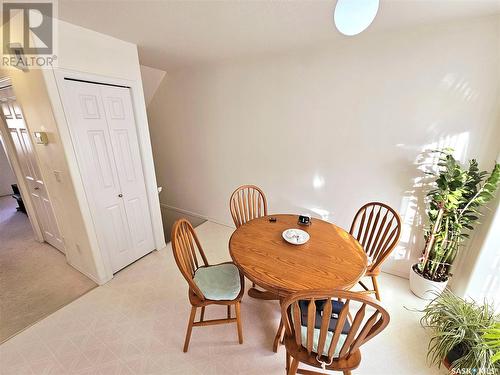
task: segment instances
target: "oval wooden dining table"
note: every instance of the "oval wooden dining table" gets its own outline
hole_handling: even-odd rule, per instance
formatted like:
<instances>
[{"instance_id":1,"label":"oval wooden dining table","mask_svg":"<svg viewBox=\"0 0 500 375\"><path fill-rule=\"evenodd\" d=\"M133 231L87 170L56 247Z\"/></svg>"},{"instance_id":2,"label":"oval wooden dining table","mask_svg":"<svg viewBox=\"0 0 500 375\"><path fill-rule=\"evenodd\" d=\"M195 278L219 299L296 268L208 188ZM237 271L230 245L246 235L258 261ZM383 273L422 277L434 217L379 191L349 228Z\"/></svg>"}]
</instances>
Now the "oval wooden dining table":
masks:
<instances>
[{"instance_id":1,"label":"oval wooden dining table","mask_svg":"<svg viewBox=\"0 0 500 375\"><path fill-rule=\"evenodd\" d=\"M294 292L315 289L349 289L356 284L366 271L368 259L361 245L347 232L338 226L322 220L313 218L309 226L298 225L298 216L287 214L275 214L254 219L237 228L230 238L229 245L230 254L235 264L246 277L266 291L261 291L255 288L251 288L248 293L251 297L266 299L282 299ZM310 236L309 241L302 245L291 244L284 240L282 236L283 230L294 228L306 231ZM283 328L281 322L272 349L276 352L283 333Z\"/></svg>"}]
</instances>

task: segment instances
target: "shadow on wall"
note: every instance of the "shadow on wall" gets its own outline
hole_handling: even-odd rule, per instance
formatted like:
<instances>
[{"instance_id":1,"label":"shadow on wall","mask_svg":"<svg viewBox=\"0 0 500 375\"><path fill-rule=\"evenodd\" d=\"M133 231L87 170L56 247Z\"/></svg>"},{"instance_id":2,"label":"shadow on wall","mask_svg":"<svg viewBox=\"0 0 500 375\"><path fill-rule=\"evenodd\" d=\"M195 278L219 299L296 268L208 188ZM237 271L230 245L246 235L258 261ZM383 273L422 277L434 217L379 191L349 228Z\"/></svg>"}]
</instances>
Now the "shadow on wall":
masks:
<instances>
[{"instance_id":1,"label":"shadow on wall","mask_svg":"<svg viewBox=\"0 0 500 375\"><path fill-rule=\"evenodd\" d=\"M197 216L190 215L175 209L169 207L162 204L161 206L161 210L165 240L167 243L170 242L171 237L171 233L172 227L176 220L183 218L187 219L192 224L194 228L206 221L206 220Z\"/></svg>"},{"instance_id":2,"label":"shadow on wall","mask_svg":"<svg viewBox=\"0 0 500 375\"><path fill-rule=\"evenodd\" d=\"M399 243L387 262L394 267L397 262L405 262L409 266L416 261L421 254L425 245L424 236L424 230L427 223L426 206L426 197L428 192L433 188L433 184L435 177L426 173L430 172L435 173L439 171L437 165L440 155L433 150L441 150L446 148L450 148L454 150L454 157L464 163L469 141L469 132L465 132L450 136L443 136L439 138L439 141L426 145L422 149L423 151L418 154L413 164L420 173L419 176L412 179L410 188L403 192L399 213L402 219L402 230ZM406 147L401 144L396 147Z\"/></svg>"}]
</instances>

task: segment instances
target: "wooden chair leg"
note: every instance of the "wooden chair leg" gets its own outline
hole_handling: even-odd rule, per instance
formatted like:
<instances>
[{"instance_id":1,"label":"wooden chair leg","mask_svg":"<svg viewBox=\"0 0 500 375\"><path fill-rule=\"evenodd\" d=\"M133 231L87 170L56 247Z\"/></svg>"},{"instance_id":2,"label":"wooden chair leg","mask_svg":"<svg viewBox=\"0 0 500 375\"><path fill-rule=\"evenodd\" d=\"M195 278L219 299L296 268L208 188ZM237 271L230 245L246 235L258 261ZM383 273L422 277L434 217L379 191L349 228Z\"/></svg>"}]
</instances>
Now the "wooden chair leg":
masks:
<instances>
[{"instance_id":1,"label":"wooden chair leg","mask_svg":"<svg viewBox=\"0 0 500 375\"><path fill-rule=\"evenodd\" d=\"M376 299L379 301L381 301L378 285L378 283L376 277L377 276L373 276L371 277L374 288Z\"/></svg>"},{"instance_id":2,"label":"wooden chair leg","mask_svg":"<svg viewBox=\"0 0 500 375\"><path fill-rule=\"evenodd\" d=\"M228 305L227 308L227 318L230 319L231 317L231 305Z\"/></svg>"},{"instance_id":3,"label":"wooden chair leg","mask_svg":"<svg viewBox=\"0 0 500 375\"><path fill-rule=\"evenodd\" d=\"M192 306L192 307L188 324L185 340L184 345L183 352L187 352L190 340L192 329L196 313L197 308L194 306Z\"/></svg>"},{"instance_id":4,"label":"wooden chair leg","mask_svg":"<svg viewBox=\"0 0 500 375\"><path fill-rule=\"evenodd\" d=\"M286 372L288 373L290 366L290 355L288 351L286 351Z\"/></svg>"},{"instance_id":5,"label":"wooden chair leg","mask_svg":"<svg viewBox=\"0 0 500 375\"><path fill-rule=\"evenodd\" d=\"M237 322L237 327L239 344L242 344L243 342L242 324L241 319L240 302L238 301L235 305L236 318Z\"/></svg>"},{"instance_id":6,"label":"wooden chair leg","mask_svg":"<svg viewBox=\"0 0 500 375\"><path fill-rule=\"evenodd\" d=\"M200 321L203 321L204 320L205 306L201 307Z\"/></svg>"},{"instance_id":7,"label":"wooden chair leg","mask_svg":"<svg viewBox=\"0 0 500 375\"><path fill-rule=\"evenodd\" d=\"M294 375L298 372L297 371L299 365L299 361L292 357L292 360L287 374L290 375Z\"/></svg>"},{"instance_id":8,"label":"wooden chair leg","mask_svg":"<svg viewBox=\"0 0 500 375\"><path fill-rule=\"evenodd\" d=\"M273 352L277 353L278 349L279 346L283 336L284 326L282 319L281 318L280 321L277 333L276 334L273 344Z\"/></svg>"}]
</instances>

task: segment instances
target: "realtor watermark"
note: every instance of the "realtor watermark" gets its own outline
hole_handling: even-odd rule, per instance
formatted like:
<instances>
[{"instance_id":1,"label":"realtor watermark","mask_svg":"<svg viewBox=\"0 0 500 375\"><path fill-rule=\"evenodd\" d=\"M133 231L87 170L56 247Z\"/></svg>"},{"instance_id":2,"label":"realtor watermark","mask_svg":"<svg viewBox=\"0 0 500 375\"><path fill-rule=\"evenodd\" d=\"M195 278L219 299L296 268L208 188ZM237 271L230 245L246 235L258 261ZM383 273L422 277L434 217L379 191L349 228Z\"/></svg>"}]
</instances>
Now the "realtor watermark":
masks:
<instances>
[{"instance_id":1,"label":"realtor watermark","mask_svg":"<svg viewBox=\"0 0 500 375\"><path fill-rule=\"evenodd\" d=\"M11 67L23 70L28 70L32 68L47 68L54 67L57 62L56 45L56 21L57 4L53 1L44 0L36 1L28 1L18 0L16 1L6 0L1 1L2 9L2 24L3 28L2 45L2 58L0 63L2 67Z\"/></svg>"}]
</instances>

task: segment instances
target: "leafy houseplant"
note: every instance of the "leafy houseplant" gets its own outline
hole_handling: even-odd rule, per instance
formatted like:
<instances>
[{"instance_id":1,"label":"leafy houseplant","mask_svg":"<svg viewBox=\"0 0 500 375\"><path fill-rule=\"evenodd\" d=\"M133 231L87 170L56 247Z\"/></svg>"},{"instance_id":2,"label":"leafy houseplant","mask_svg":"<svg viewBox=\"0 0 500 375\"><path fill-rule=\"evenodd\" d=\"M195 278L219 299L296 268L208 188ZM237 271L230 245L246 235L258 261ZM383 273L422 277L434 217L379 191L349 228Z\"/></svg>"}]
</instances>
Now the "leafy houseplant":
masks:
<instances>
[{"instance_id":1,"label":"leafy houseplant","mask_svg":"<svg viewBox=\"0 0 500 375\"><path fill-rule=\"evenodd\" d=\"M448 149L441 151L437 151L440 155L437 173L426 172L436 178L435 183L435 188L428 193L428 211L429 225L424 234L426 242L423 254L418 263L412 267L414 273L427 280L437 283L444 283L440 290L443 290L451 274L451 268L461 246L477 222L480 215L480 208L493 198L500 181L500 164L495 164L491 173L479 170L477 161L473 159L469 163L467 168L461 165L451 154L452 150ZM429 296L427 292L420 290L416 292L412 286L412 291L421 297ZM416 278L413 274L410 281Z\"/></svg>"},{"instance_id":2,"label":"leafy houseplant","mask_svg":"<svg viewBox=\"0 0 500 375\"><path fill-rule=\"evenodd\" d=\"M496 322L495 324L484 331L483 339L485 340L486 344L493 352L492 363L500 363L500 322Z\"/></svg>"},{"instance_id":3,"label":"leafy houseplant","mask_svg":"<svg viewBox=\"0 0 500 375\"><path fill-rule=\"evenodd\" d=\"M480 305L473 301L465 300L455 295L450 290L446 290L431 301L423 311L424 315L421 320L422 326L433 329L428 349L428 360L439 367L443 361L454 369L473 369L480 370L485 374L496 374L500 368L500 362L494 362L495 357L495 344L498 351L498 331L496 331L496 341L487 339L493 332L494 327L499 327L499 316L494 313L493 305L486 304Z\"/></svg>"}]
</instances>

